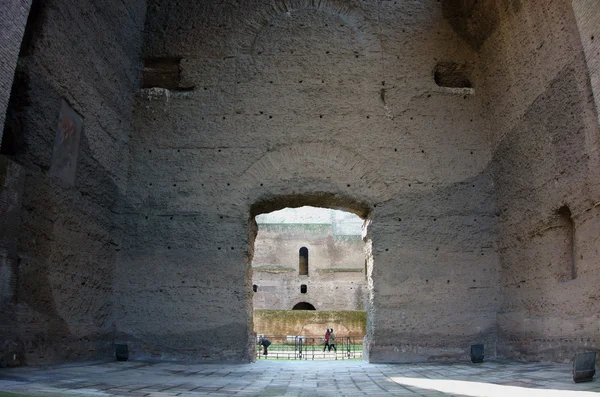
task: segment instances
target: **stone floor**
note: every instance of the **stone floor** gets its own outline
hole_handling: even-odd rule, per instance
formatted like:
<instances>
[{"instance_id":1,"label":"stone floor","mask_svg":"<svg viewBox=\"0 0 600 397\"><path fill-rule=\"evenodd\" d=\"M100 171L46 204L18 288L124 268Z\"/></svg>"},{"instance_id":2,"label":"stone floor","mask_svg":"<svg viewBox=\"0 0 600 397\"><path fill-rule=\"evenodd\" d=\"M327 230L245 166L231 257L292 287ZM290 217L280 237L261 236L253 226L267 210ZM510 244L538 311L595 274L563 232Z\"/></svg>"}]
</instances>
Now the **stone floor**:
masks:
<instances>
[{"instance_id":1,"label":"stone floor","mask_svg":"<svg viewBox=\"0 0 600 397\"><path fill-rule=\"evenodd\" d=\"M547 397L600 396L600 381L576 384L572 382L569 365L533 363L528 364L500 361L490 361L480 364L411 364L399 365L369 364L363 361L279 361L264 360L249 364L200 364L188 365L168 363L126 362L94 363L41 368L0 369L0 390L42 396L147 396L152 397L191 396L311 396L484 396L495 397L542 396Z\"/></svg>"}]
</instances>

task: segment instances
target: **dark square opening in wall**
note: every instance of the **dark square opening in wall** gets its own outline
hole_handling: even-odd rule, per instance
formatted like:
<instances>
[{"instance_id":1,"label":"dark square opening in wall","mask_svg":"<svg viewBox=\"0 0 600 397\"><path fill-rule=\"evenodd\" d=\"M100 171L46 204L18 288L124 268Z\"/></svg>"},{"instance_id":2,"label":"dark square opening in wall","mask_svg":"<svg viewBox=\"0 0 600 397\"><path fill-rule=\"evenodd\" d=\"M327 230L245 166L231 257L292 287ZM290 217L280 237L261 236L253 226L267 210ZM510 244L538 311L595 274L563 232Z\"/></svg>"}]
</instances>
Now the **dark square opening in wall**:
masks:
<instances>
[{"instance_id":1,"label":"dark square opening in wall","mask_svg":"<svg viewBox=\"0 0 600 397\"><path fill-rule=\"evenodd\" d=\"M303 284L302 283L300 290L300 291L302 294L306 294L307 292L307 285Z\"/></svg>"},{"instance_id":2,"label":"dark square opening in wall","mask_svg":"<svg viewBox=\"0 0 600 397\"><path fill-rule=\"evenodd\" d=\"M436 84L441 87L458 88L472 88L472 84L469 77L470 73L469 67L465 64L445 61L437 64L434 70L434 79Z\"/></svg>"},{"instance_id":3,"label":"dark square opening in wall","mask_svg":"<svg viewBox=\"0 0 600 397\"><path fill-rule=\"evenodd\" d=\"M257 285L253 285L253 292L257 292L258 290L258 286Z\"/></svg>"}]
</instances>

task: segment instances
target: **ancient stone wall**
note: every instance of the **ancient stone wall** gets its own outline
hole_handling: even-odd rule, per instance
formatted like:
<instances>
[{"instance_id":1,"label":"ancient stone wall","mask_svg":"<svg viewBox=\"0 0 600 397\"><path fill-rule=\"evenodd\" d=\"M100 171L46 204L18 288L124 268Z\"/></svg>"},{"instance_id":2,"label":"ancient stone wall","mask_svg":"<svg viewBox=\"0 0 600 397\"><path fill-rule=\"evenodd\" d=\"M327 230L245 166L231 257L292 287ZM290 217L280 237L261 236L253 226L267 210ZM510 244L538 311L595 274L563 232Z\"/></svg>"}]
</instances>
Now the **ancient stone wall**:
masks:
<instances>
[{"instance_id":1,"label":"ancient stone wall","mask_svg":"<svg viewBox=\"0 0 600 397\"><path fill-rule=\"evenodd\" d=\"M573 0L572 3L587 63L590 80L594 95L597 114L600 123L600 46L600 3L593 0Z\"/></svg>"},{"instance_id":2,"label":"ancient stone wall","mask_svg":"<svg viewBox=\"0 0 600 397\"><path fill-rule=\"evenodd\" d=\"M339 235L334 232L332 224L271 224L259 223L259 230L255 241L254 254L252 265L252 282L257 290L253 295L253 309L291 310L300 302L310 303L317 310L364 310L367 296L365 247L361 235ZM308 275L300 274L300 248L308 249Z\"/></svg>"},{"instance_id":3,"label":"ancient stone wall","mask_svg":"<svg viewBox=\"0 0 600 397\"><path fill-rule=\"evenodd\" d=\"M22 167L25 180L18 239L18 279L13 305L15 316L3 338L17 342L23 352L22 363L31 364L111 356L114 329L112 296L115 259L121 243L121 232L118 226L119 202L126 193L128 162L128 144L133 96L140 70L139 55L145 11L145 2L51 0L34 4L36 14L18 63L16 84L7 120L22 136L24 143L7 149L11 159ZM68 146L71 156L63 159L70 164L78 157L74 182L52 176L53 150L74 136L79 137L78 145ZM57 141L62 100L84 118L81 136L72 124L60 124L64 135Z\"/></svg>"},{"instance_id":4,"label":"ancient stone wall","mask_svg":"<svg viewBox=\"0 0 600 397\"><path fill-rule=\"evenodd\" d=\"M486 95L483 110L487 116L493 144L494 176L499 220L498 241L501 264L502 304L498 317L498 354L506 358L567 361L575 351L598 348L600 341L598 326L600 303L598 296L598 238L600 229L598 203L600 198L598 144L599 132L593 97L581 40L570 1L546 1L536 2L512 1L508 7L497 7L498 27L481 47L481 75L485 76L481 88Z\"/></svg>"},{"instance_id":5,"label":"ancient stone wall","mask_svg":"<svg viewBox=\"0 0 600 397\"><path fill-rule=\"evenodd\" d=\"M498 262L495 247L494 187L489 166L492 156L480 106L479 83L471 73L478 56L444 18L441 4L435 0L415 2L314 1L176 2L156 0L149 3L145 52L148 77L137 98L134 133L131 142L129 191L125 228L130 231L117 272L118 336L132 346L133 356L251 359L253 350L250 264L255 233L254 215L291 206L311 205L344 208L369 219L370 287L368 314L369 360L383 362L468 358L469 344L485 342L491 357L495 352L498 293ZM467 74L438 82L462 81L459 87L437 85L433 70L444 60L443 70ZM165 79L154 78L163 70Z\"/></svg>"},{"instance_id":6,"label":"ancient stone wall","mask_svg":"<svg viewBox=\"0 0 600 397\"><path fill-rule=\"evenodd\" d=\"M0 64L0 127L4 126L5 114L8 103L20 48L31 4L31 0L4 0L0 9L0 32L2 32L2 39L0 42L0 58L2 61ZM3 132L3 128L0 128L0 143L2 140Z\"/></svg>"},{"instance_id":7,"label":"ancient stone wall","mask_svg":"<svg viewBox=\"0 0 600 397\"><path fill-rule=\"evenodd\" d=\"M17 321L17 313L15 309L15 303L17 299L18 269L19 262L17 246L24 185L24 171L22 167L0 154L0 284L0 336L0 367L21 365L24 359L23 352L23 346L14 337L14 328Z\"/></svg>"},{"instance_id":8,"label":"ancient stone wall","mask_svg":"<svg viewBox=\"0 0 600 397\"><path fill-rule=\"evenodd\" d=\"M50 0L33 2L27 27L28 1L8 1L0 12L1 43L0 108L11 141L3 139L0 162L0 229L0 292L3 320L0 366L109 356L112 341L129 343L133 358L252 360L254 350L251 265L257 231L254 216L287 207L314 206L345 209L367 219L367 354L371 363L467 358L471 343L486 343L486 356L567 361L576 350L599 348L598 252L600 187L598 106L597 5L589 1L457 0L404 2L344 0L151 1L145 2ZM53 171L61 106L84 119L79 143L69 152L78 156L74 182ZM140 50L145 67L140 90L133 96L138 83Z\"/></svg>"}]
</instances>

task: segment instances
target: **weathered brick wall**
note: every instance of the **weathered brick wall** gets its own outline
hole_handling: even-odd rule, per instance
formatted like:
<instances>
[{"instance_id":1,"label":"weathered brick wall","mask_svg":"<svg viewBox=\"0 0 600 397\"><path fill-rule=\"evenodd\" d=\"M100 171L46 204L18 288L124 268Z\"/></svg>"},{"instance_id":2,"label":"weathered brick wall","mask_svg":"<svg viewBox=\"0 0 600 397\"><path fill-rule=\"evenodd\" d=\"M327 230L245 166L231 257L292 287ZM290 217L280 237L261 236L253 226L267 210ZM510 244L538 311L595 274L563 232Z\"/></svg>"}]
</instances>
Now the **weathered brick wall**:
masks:
<instances>
[{"instance_id":1,"label":"weathered brick wall","mask_svg":"<svg viewBox=\"0 0 600 397\"><path fill-rule=\"evenodd\" d=\"M594 95L599 123L600 121L600 2L593 0L573 0L572 4L578 27L588 68L591 85Z\"/></svg>"},{"instance_id":2,"label":"weathered brick wall","mask_svg":"<svg viewBox=\"0 0 600 397\"><path fill-rule=\"evenodd\" d=\"M15 305L17 298L18 264L17 240L21 212L24 183L25 177L23 168L14 162L0 155L0 336L0 367L19 365L23 363L23 346L17 339L13 338L15 324L17 320Z\"/></svg>"},{"instance_id":3,"label":"weathered brick wall","mask_svg":"<svg viewBox=\"0 0 600 397\"><path fill-rule=\"evenodd\" d=\"M31 0L4 0L0 9L0 95L0 143L2 139L5 114L10 94L19 52L31 4Z\"/></svg>"},{"instance_id":4,"label":"weathered brick wall","mask_svg":"<svg viewBox=\"0 0 600 397\"><path fill-rule=\"evenodd\" d=\"M15 322L11 323L9 337L20 340L24 349L24 363L31 364L110 356L112 349L113 329L113 282L114 266L120 246L119 204L126 192L128 165L128 146L133 98L141 67L139 57L142 41L141 32L145 15L145 2L108 0L102 1L49 0L41 3L28 43L18 62L18 72L23 79L19 94L20 111L11 113L21 127L25 144L11 158L22 167L26 178L18 240L19 265ZM63 181L49 175L63 97L84 119L74 184Z\"/></svg>"},{"instance_id":5,"label":"weathered brick wall","mask_svg":"<svg viewBox=\"0 0 600 397\"><path fill-rule=\"evenodd\" d=\"M441 87L434 82L434 70L439 60L452 61L472 67L478 56L455 32L444 17L441 3L432 0L414 2L314 1L176 2L155 0L149 4L145 56L164 59L150 63L153 69L163 67L169 79L147 79L160 87L140 92L135 113L136 128L131 143L129 206L126 218L129 235L118 270L119 334L137 356L248 359L252 358L252 287L248 261L252 254L252 215L290 205L316 205L357 211L370 218L371 258L369 317L370 359L374 362L468 358L470 343L485 342L491 355L495 352L496 315L498 303L498 263L495 249L493 185L488 167L491 157L485 122L479 110L481 97L469 89ZM268 203L251 212L256 203L271 199Z\"/></svg>"},{"instance_id":6,"label":"weathered brick wall","mask_svg":"<svg viewBox=\"0 0 600 397\"><path fill-rule=\"evenodd\" d=\"M494 180L499 218L498 241L501 264L501 278L503 301L498 316L498 353L506 358L567 361L575 351L600 348L598 285L600 281L598 244L600 233L600 215L597 204L600 200L599 128L583 48L589 47L591 37L585 38L583 47L570 1L544 1L537 2L512 1L509 7L497 6L499 25L481 48L481 73L485 78L481 88L487 97L483 109L489 122L494 152Z\"/></svg>"},{"instance_id":7,"label":"weathered brick wall","mask_svg":"<svg viewBox=\"0 0 600 397\"><path fill-rule=\"evenodd\" d=\"M597 89L592 16L581 3L574 3L579 28L570 1L466 1L463 15L448 11L456 1L393 2L281 0L222 1L218 2L151 0L144 49L149 74L133 105L145 8L144 2L51 0L29 50L19 61L19 70L29 77L22 120L26 146L11 159L21 166L26 176L18 243L19 265L15 319L8 341L21 339L26 363L108 356L113 335L132 346L132 357L251 359L253 355L251 258L256 231L253 216L288 206L313 205L351 210L369 219L368 250L367 354L373 363L468 358L469 344L485 342L487 352L513 358L567 360L575 350L598 348L598 254L600 183L598 120L593 95ZM85 118L78 173L73 187L48 176L61 96ZM441 87L435 83L436 64L457 64L469 72L473 89Z\"/></svg>"}]
</instances>

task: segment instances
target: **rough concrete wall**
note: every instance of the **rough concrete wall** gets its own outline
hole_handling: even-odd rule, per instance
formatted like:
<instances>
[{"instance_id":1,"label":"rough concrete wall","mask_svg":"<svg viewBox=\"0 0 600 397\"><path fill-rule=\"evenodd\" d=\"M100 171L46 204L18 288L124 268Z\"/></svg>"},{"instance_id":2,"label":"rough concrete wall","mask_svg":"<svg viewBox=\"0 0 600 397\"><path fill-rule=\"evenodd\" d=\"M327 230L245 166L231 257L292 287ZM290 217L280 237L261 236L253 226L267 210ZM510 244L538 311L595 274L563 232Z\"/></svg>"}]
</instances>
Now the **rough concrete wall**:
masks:
<instances>
[{"instance_id":1,"label":"rough concrete wall","mask_svg":"<svg viewBox=\"0 0 600 397\"><path fill-rule=\"evenodd\" d=\"M498 28L499 22L498 8L515 6L520 0L515 1L511 0L505 1L503 5L495 0L442 0L443 10L444 16L459 35L475 49L480 49L481 47L494 31Z\"/></svg>"},{"instance_id":2,"label":"rough concrete wall","mask_svg":"<svg viewBox=\"0 0 600 397\"><path fill-rule=\"evenodd\" d=\"M600 2L592 0L573 0L572 3L586 59L592 88L594 95L599 123L600 121Z\"/></svg>"},{"instance_id":3,"label":"rough concrete wall","mask_svg":"<svg viewBox=\"0 0 600 397\"><path fill-rule=\"evenodd\" d=\"M469 90L437 87L432 76L437 62L443 59L472 65L477 57L443 17L441 4L433 0L415 2L327 1L172 2L157 0L149 3L145 56L179 61L179 81L172 90L148 89L139 93L135 116L136 127L131 146L128 230L132 231L119 267L120 337L133 344L134 356L252 359L252 295L249 262L253 250L251 207L259 201L255 214L291 206L312 205L356 210L370 216L373 260L372 289L368 309L371 362L467 358L470 343L483 342L495 353L498 265L494 242L493 184L488 166L491 158L477 95Z\"/></svg>"},{"instance_id":4,"label":"rough concrete wall","mask_svg":"<svg viewBox=\"0 0 600 397\"><path fill-rule=\"evenodd\" d=\"M364 310L367 296L365 265L365 248L361 236L335 236L332 229L332 224L259 224L259 230L256 238L252 266L253 273L252 282L259 290L253 294L253 309L290 310L298 303L305 302L312 304L317 310ZM299 275L299 250L303 247L308 248L309 275ZM301 293L301 285L306 285L307 289L306 293Z\"/></svg>"},{"instance_id":5,"label":"rough concrete wall","mask_svg":"<svg viewBox=\"0 0 600 397\"><path fill-rule=\"evenodd\" d=\"M0 35L1 39L0 46L0 126L4 126L5 114L8 103L19 52L31 4L31 0L4 0L0 9ZM3 129L0 128L0 142L2 141Z\"/></svg>"},{"instance_id":6,"label":"rough concrete wall","mask_svg":"<svg viewBox=\"0 0 600 397\"><path fill-rule=\"evenodd\" d=\"M121 232L117 225L120 200L126 191L128 160L128 145L133 97L140 69L139 59L145 4L135 1L91 1L51 0L43 3L28 46L19 60L18 71L24 77L21 104L27 103L16 116L23 129L25 146L11 158L25 169L26 178L18 240L19 267L18 274L18 298L15 303L16 319L7 338L17 339L22 346L27 364L110 356L114 328L112 296L114 263L120 244ZM73 186L48 175L57 131L61 97L66 99L84 119L76 178Z\"/></svg>"},{"instance_id":7,"label":"rough concrete wall","mask_svg":"<svg viewBox=\"0 0 600 397\"><path fill-rule=\"evenodd\" d=\"M515 2L518 6L501 8L499 27L481 48L482 75L487 76L482 88L487 94L484 110L493 126L494 162L494 181L497 192L497 205L500 217L498 242L502 268L502 287L504 299L499 315L499 354L508 358L567 361L575 350L597 348L600 341L598 326L599 301L597 287L599 282L598 261L599 214L597 204L600 200L598 144L599 133L593 98L580 38L570 1L544 1L539 2Z\"/></svg>"}]
</instances>

